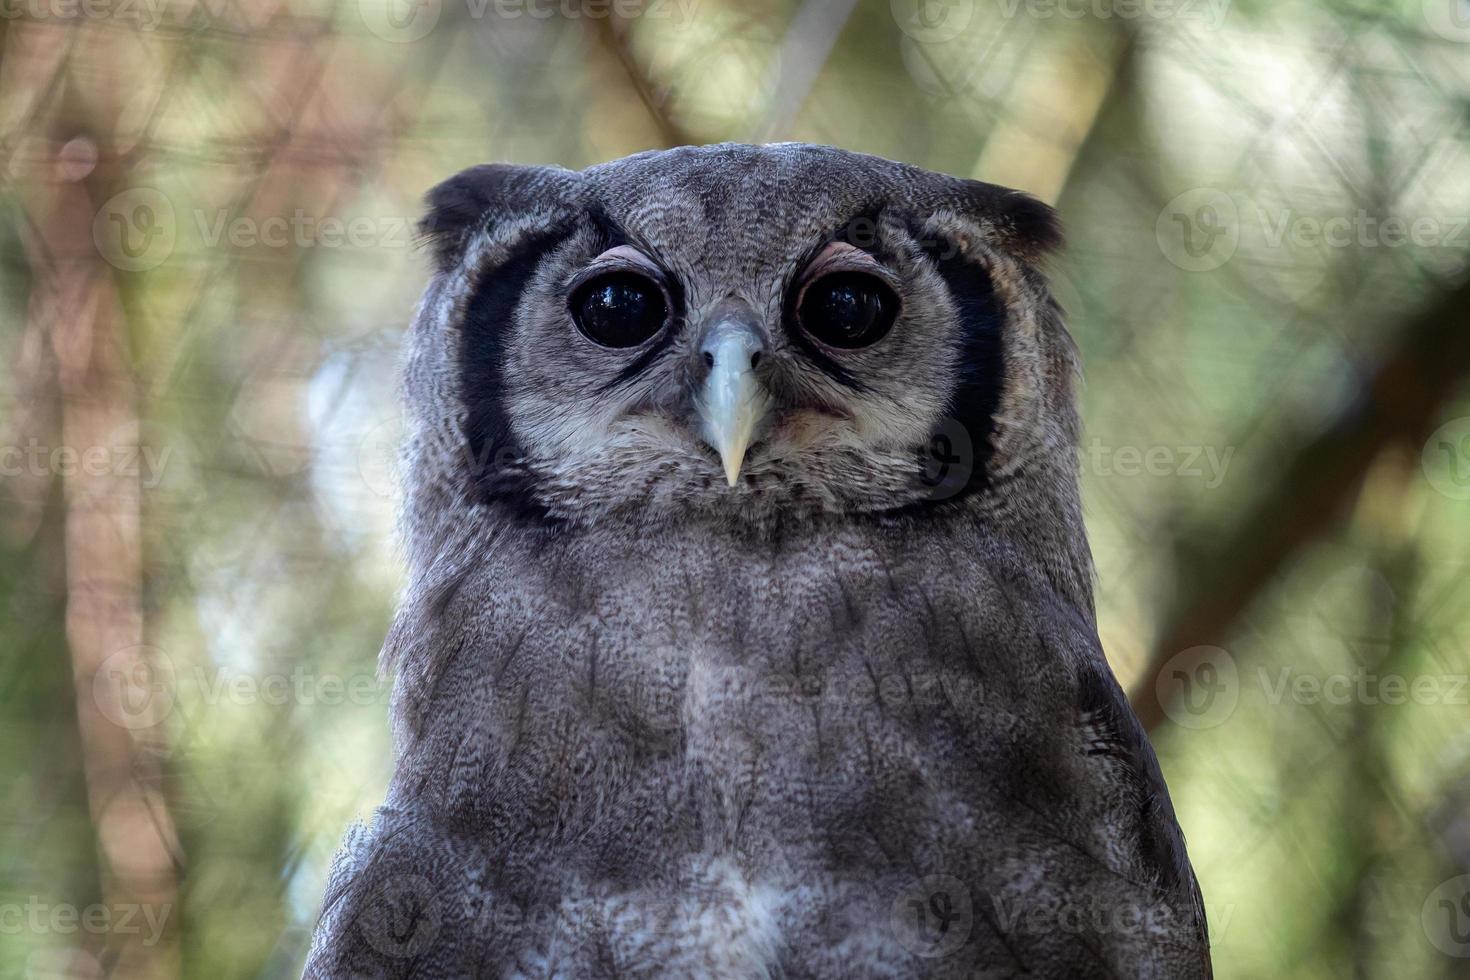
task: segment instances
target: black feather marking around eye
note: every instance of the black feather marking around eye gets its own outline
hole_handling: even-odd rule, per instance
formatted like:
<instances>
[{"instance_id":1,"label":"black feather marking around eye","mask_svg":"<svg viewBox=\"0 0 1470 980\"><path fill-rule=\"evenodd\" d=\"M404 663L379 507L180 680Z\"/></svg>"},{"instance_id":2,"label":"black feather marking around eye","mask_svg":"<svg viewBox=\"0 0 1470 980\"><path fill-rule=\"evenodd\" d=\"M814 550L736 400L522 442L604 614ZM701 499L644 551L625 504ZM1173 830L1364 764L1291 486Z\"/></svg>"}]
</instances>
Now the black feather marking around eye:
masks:
<instances>
[{"instance_id":1,"label":"black feather marking around eye","mask_svg":"<svg viewBox=\"0 0 1470 980\"><path fill-rule=\"evenodd\" d=\"M886 257L878 237L878 223L883 203L875 201L865 204L807 250L792 267L784 287L783 316L787 336L807 359L835 381L858 392L866 388L858 379L808 338L805 332L796 325L797 284L802 274L825 248L834 242L844 242L872 254L882 262Z\"/></svg>"},{"instance_id":2,"label":"black feather marking around eye","mask_svg":"<svg viewBox=\"0 0 1470 980\"><path fill-rule=\"evenodd\" d=\"M605 393L624 384L643 373L652 362L669 348L675 331L671 329L664 332L660 340L641 353L636 359L621 371L612 380L597 388L598 393Z\"/></svg>"},{"instance_id":3,"label":"black feather marking around eye","mask_svg":"<svg viewBox=\"0 0 1470 980\"><path fill-rule=\"evenodd\" d=\"M685 296L682 284L676 277L665 273L659 281L667 295L671 325L659 340L611 380L597 389L601 393L615 389L643 373L653 361L667 349L684 324ZM648 254L649 250L640 244L614 219L601 208L594 206L589 210L588 217L597 233L599 251L605 251L619 246L630 245Z\"/></svg>"},{"instance_id":4,"label":"black feather marking around eye","mask_svg":"<svg viewBox=\"0 0 1470 980\"><path fill-rule=\"evenodd\" d=\"M989 484L989 466L993 451L995 421L1005 380L1003 336L1007 318L1004 303L995 291L988 269L979 261L963 254L957 246L943 239L925 238L914 228L914 236L946 284L955 305L962 332L957 382L948 407L948 416L960 424L969 438L973 457L966 482L950 501L984 490Z\"/></svg>"},{"instance_id":5,"label":"black feather marking around eye","mask_svg":"<svg viewBox=\"0 0 1470 980\"><path fill-rule=\"evenodd\" d=\"M805 336L804 332L795 327L795 316L794 301L789 298L786 302L787 310L783 315L784 322L791 326L787 329L787 336L806 358L834 381L856 391L861 391L866 388L852 373L840 365Z\"/></svg>"},{"instance_id":6,"label":"black feather marking around eye","mask_svg":"<svg viewBox=\"0 0 1470 980\"><path fill-rule=\"evenodd\" d=\"M572 228L565 226L530 235L515 245L508 259L492 269L483 270L465 311L461 337L460 365L463 396L467 411L466 434L472 494L481 501L501 500L539 515L541 509L535 504L528 472L512 432L504 398L503 374L510 333L514 328L514 315L525 289L544 257L570 236Z\"/></svg>"},{"instance_id":7,"label":"black feather marking around eye","mask_svg":"<svg viewBox=\"0 0 1470 980\"><path fill-rule=\"evenodd\" d=\"M588 209L588 219L597 233L599 249L603 251L623 245L632 244L629 236L619 223L609 216L602 207L594 205Z\"/></svg>"},{"instance_id":8,"label":"black feather marking around eye","mask_svg":"<svg viewBox=\"0 0 1470 980\"><path fill-rule=\"evenodd\" d=\"M808 248L791 267L784 287L788 295L801 275L827 246L835 242L841 242L852 245L880 259L889 256L880 243L877 229L882 207L881 203L875 202L863 206Z\"/></svg>"},{"instance_id":9,"label":"black feather marking around eye","mask_svg":"<svg viewBox=\"0 0 1470 980\"><path fill-rule=\"evenodd\" d=\"M895 265L897 255L892 247L883 240L880 230L880 223L884 208L883 203L874 201L860 209L844 222L830 240L845 243L867 253L887 266Z\"/></svg>"},{"instance_id":10,"label":"black feather marking around eye","mask_svg":"<svg viewBox=\"0 0 1470 980\"><path fill-rule=\"evenodd\" d=\"M786 336L804 357L836 382L854 390L860 391L865 388L852 373L839 364L812 341L798 324L797 315L797 303L799 290L794 281L787 286L783 302L782 320Z\"/></svg>"}]
</instances>

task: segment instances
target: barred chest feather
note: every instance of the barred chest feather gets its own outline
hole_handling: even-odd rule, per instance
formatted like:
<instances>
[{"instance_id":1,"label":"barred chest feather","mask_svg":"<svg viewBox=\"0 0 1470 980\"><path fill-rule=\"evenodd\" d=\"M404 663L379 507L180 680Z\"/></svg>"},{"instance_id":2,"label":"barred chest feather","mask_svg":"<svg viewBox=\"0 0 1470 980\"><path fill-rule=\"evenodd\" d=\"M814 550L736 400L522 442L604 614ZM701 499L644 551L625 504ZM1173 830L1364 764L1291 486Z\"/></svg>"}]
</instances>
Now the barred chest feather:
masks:
<instances>
[{"instance_id":1,"label":"barred chest feather","mask_svg":"<svg viewBox=\"0 0 1470 980\"><path fill-rule=\"evenodd\" d=\"M1084 613L1069 609L1038 573L952 528L824 531L821 549L784 535L779 546L689 529L615 547L607 537L504 538L503 552L428 596L436 626L403 654L396 706L401 759L385 813L434 834L459 867L485 868L462 898L468 929L489 944L512 942L531 976L556 958L595 948L627 968L702 951L697 973L720 976L849 975L862 962L877 975L1013 975L1037 949L1058 947L1055 955L1125 961L1140 944L1198 942L1181 851L1149 785L1157 772L1126 716ZM1160 934L1107 926L1126 907Z\"/></svg>"}]
</instances>

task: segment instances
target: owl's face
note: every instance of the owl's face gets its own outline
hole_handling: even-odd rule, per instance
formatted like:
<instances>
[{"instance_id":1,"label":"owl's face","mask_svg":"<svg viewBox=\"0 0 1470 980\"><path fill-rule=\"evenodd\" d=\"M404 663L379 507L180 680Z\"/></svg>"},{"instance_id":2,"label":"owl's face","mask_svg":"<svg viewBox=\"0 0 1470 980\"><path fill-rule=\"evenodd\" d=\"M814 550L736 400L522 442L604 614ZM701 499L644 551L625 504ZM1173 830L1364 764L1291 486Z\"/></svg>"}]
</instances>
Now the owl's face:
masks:
<instances>
[{"instance_id":1,"label":"owl's face","mask_svg":"<svg viewBox=\"0 0 1470 980\"><path fill-rule=\"evenodd\" d=\"M765 147L727 145L643 154L582 171L494 166L469 170L434 190L424 227L441 265L417 329L443 335L409 370L456 402L466 486L473 496L564 520L618 513L648 519L683 513L758 520L812 512L876 512L959 502L985 493L1005 474L1070 427L1069 408L1048 395L1070 368L1070 348L1032 262L1057 241L1050 209L1022 194L829 148L789 144Z\"/></svg>"}]
</instances>

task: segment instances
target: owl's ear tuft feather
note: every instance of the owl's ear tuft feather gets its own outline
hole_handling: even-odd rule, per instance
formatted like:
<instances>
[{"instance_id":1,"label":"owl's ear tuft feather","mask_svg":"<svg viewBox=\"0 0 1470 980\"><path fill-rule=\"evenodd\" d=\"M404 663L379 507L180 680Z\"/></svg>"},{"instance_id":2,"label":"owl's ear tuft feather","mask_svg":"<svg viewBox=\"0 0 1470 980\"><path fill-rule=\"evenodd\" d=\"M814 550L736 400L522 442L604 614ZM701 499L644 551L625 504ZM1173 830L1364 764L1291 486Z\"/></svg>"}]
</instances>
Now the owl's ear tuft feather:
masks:
<instances>
[{"instance_id":1,"label":"owl's ear tuft feather","mask_svg":"<svg viewBox=\"0 0 1470 980\"><path fill-rule=\"evenodd\" d=\"M576 174L560 168L496 163L471 167L437 185L426 196L426 214L417 226L420 239L433 253L438 271L447 271L457 264L468 242L475 233L522 213L565 200Z\"/></svg>"},{"instance_id":2,"label":"owl's ear tuft feather","mask_svg":"<svg viewBox=\"0 0 1470 980\"><path fill-rule=\"evenodd\" d=\"M1027 260L1037 260L1059 248L1064 243L1060 222L1054 209L1036 198L1023 192L975 180L964 180L964 194L975 213L989 217L1010 249Z\"/></svg>"}]
</instances>

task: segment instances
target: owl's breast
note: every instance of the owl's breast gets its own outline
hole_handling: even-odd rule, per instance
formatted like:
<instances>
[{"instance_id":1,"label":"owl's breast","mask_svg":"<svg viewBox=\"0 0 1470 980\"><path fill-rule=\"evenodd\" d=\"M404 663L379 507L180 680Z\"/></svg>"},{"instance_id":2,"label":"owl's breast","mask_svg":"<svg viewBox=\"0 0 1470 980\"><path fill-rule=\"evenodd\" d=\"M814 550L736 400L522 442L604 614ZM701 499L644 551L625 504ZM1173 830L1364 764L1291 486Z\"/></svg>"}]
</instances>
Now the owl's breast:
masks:
<instances>
[{"instance_id":1,"label":"owl's breast","mask_svg":"<svg viewBox=\"0 0 1470 980\"><path fill-rule=\"evenodd\" d=\"M1121 749L1126 719L1097 691L1102 665L1090 622L1023 569L996 562L981 544L945 536L838 536L817 547L762 548L697 538L646 541L617 550L577 541L499 568L479 588L460 590L446 618L463 617L441 668L423 672L418 694L399 703L420 722L403 744L395 794L476 835L500 873L535 892L634 895L746 895L725 918L751 915L763 942L791 931L826 930L836 942L891 935L893 902L918 880L960 882L969 907L1008 908L1040 916L1037 932L1054 933L1048 915L1102 913L1121 902L1150 907L1183 883L1153 892L1170 864L1139 761ZM729 886L705 887L711 874Z\"/></svg>"}]
</instances>

